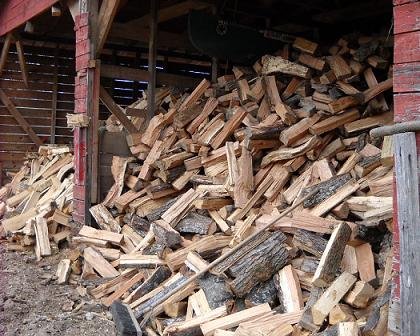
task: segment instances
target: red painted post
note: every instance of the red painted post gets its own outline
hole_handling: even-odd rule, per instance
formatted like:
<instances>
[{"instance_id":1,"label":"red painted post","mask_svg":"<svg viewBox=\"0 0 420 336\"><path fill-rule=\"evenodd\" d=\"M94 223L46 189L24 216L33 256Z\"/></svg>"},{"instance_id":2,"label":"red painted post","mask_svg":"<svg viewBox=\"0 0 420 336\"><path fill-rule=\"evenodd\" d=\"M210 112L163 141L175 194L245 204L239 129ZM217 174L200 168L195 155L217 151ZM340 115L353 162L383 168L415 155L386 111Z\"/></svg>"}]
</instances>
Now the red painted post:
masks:
<instances>
[{"instance_id":1,"label":"red painted post","mask_svg":"<svg viewBox=\"0 0 420 336\"><path fill-rule=\"evenodd\" d=\"M411 0L394 0L394 65L393 69L394 107L394 118L395 122L401 122L420 119L420 21L417 20L420 16L420 2ZM394 187L393 250L394 254L393 259L393 270L395 275L393 279L392 295L389 314L389 329L396 334L400 334L401 330L400 319L400 301L401 293L400 270L400 242L398 220L397 216L398 202L396 191L395 177L394 179ZM420 155L420 134L417 134L417 145L418 155Z\"/></svg>"},{"instance_id":2,"label":"red painted post","mask_svg":"<svg viewBox=\"0 0 420 336\"><path fill-rule=\"evenodd\" d=\"M74 104L75 113L88 114L88 86L87 77L90 54L89 31L89 13L82 13L75 18L76 47L75 45L76 69L77 74L75 78L75 106ZM73 204L73 219L78 222L84 223L86 219L86 215L85 204L89 197L87 182L88 164L87 154L88 132L88 128L75 128L74 133L74 150L75 166Z\"/></svg>"}]
</instances>

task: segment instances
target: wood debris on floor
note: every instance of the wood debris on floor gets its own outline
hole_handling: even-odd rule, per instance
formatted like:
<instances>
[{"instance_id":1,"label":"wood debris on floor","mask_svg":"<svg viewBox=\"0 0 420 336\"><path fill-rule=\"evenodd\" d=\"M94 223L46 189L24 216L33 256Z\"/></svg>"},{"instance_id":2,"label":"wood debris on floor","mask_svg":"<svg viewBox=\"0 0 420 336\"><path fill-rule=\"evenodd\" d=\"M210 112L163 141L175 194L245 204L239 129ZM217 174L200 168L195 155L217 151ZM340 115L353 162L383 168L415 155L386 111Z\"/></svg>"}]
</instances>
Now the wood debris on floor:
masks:
<instances>
[{"instance_id":1,"label":"wood debris on floor","mask_svg":"<svg viewBox=\"0 0 420 336\"><path fill-rule=\"evenodd\" d=\"M156 306L145 330L148 335L262 335L266 336L307 335L384 335L387 327L391 272L392 192L393 163L390 138L380 139L369 137L369 129L393 122L392 107L385 94L393 87L388 66L392 54L385 37L345 36L328 48L300 38L273 56L263 56L252 68L234 67L232 75L223 75L213 86L206 78L189 94L179 95L166 88L157 90L155 100L159 110L150 121L146 121L146 97L128 107L123 118L120 111L107 120L108 131L127 132L127 140L133 156L128 158L114 156L112 164L114 183L103 202L92 207L90 212L97 224L96 228L84 225L72 241L74 253L59 264L57 275L60 283L79 278L99 283L89 293L108 307L118 299L129 305L138 319L142 321L149 307L218 257L228 252L285 210L312 194L288 216L278 221L209 272ZM17 216L3 220L2 228L21 244L36 245L35 251L41 256L49 254L49 240L65 239L66 218L71 211L70 175L60 174L71 162L69 154L42 155L26 164L3 193L8 207L13 208Z\"/></svg>"}]
</instances>

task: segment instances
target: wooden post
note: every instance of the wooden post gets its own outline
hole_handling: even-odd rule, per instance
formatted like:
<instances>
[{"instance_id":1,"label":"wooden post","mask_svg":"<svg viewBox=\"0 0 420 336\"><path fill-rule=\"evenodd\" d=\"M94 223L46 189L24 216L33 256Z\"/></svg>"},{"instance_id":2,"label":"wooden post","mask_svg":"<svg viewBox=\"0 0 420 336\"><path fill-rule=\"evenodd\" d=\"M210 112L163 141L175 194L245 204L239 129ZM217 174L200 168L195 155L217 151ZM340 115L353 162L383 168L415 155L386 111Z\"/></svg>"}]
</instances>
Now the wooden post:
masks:
<instances>
[{"instance_id":1,"label":"wooden post","mask_svg":"<svg viewBox=\"0 0 420 336\"><path fill-rule=\"evenodd\" d=\"M416 67L419 61L418 52L416 52L416 42L419 38L418 22L410 19L420 17L420 7L418 1L394 1L393 16L394 37L393 78L394 83L393 87L394 97L394 120L396 124L400 123L417 121L420 120L420 78L416 73ZM415 321L408 321L405 313L409 308L405 303L401 302L403 294L399 295L403 287L407 290L407 284L403 284L407 279L406 275L399 277L400 265L409 252L418 253L413 251L408 251L406 246L402 245L401 250L405 249L405 254L400 257L400 239L399 235L400 217L400 206L409 206L400 202L398 195L399 183L397 179L394 191L393 252L393 282L391 300L389 308L388 329L396 334L409 335L406 330L401 330L401 322L404 318L405 323L416 323L417 328L419 327L418 314ZM417 161L420 154L420 132L416 134L417 143ZM419 334L419 330L414 329L410 329L412 335ZM415 284L415 278L411 278L409 284ZM401 315L401 309L406 310ZM417 220L413 225L419 224ZM412 295L412 301L416 297ZM414 316L414 309L411 315ZM415 160L415 156L410 159ZM393 137L395 142L396 136Z\"/></svg>"},{"instance_id":2,"label":"wooden post","mask_svg":"<svg viewBox=\"0 0 420 336\"><path fill-rule=\"evenodd\" d=\"M414 132L400 134L394 135L394 143L396 186L398 210L397 214L398 218L400 237L400 264L401 270L400 274L401 282L401 335L420 335L420 308L419 304L420 298L420 249L419 245L420 237L419 173L416 143L416 136Z\"/></svg>"},{"instance_id":3,"label":"wooden post","mask_svg":"<svg viewBox=\"0 0 420 336\"><path fill-rule=\"evenodd\" d=\"M212 57L211 74L211 79L212 83L216 83L217 82L218 72L218 62L217 58L213 57Z\"/></svg>"},{"instance_id":4,"label":"wooden post","mask_svg":"<svg viewBox=\"0 0 420 336\"><path fill-rule=\"evenodd\" d=\"M55 145L56 125L56 114L57 106L58 76L58 59L59 45L57 44L55 49L54 50L54 76L53 81L52 96L51 117L50 143Z\"/></svg>"},{"instance_id":5,"label":"wooden post","mask_svg":"<svg viewBox=\"0 0 420 336\"><path fill-rule=\"evenodd\" d=\"M148 89L148 95L147 99L148 107L147 106L149 120L154 116L155 108L155 99L156 77L156 67L157 45L157 39L158 17L158 0L150 0L150 29L149 44L148 67L149 76Z\"/></svg>"},{"instance_id":6,"label":"wooden post","mask_svg":"<svg viewBox=\"0 0 420 336\"><path fill-rule=\"evenodd\" d=\"M98 0L82 0L79 2L80 8L80 14L76 16L75 20L76 42L76 69L77 75L75 81L75 114L84 114L93 119L97 110L97 106L99 103L99 94L94 93L100 88L95 86L95 75L96 69L94 60L97 43L97 28ZM98 182L93 181L92 169L92 165L98 163L92 161L93 155L92 153L96 137L95 131L94 127L90 126L88 128L80 127L76 128L74 132L75 182L73 193L73 217L75 221L87 224L90 224L91 191L92 185Z\"/></svg>"}]
</instances>

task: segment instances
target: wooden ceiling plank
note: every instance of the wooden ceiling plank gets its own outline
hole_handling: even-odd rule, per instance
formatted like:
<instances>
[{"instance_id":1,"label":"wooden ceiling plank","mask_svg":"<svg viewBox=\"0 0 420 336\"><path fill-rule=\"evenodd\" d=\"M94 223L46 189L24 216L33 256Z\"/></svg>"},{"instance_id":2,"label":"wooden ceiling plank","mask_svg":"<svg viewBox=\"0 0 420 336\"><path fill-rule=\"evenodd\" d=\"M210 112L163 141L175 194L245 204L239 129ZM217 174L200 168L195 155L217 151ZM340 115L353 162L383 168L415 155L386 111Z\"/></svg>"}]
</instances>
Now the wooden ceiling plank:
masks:
<instances>
[{"instance_id":1,"label":"wooden ceiling plank","mask_svg":"<svg viewBox=\"0 0 420 336\"><path fill-rule=\"evenodd\" d=\"M158 14L158 23L162 23L181 16L188 14L192 10L199 10L207 8L212 4L200 1L186 0L173 5L162 8L159 9ZM148 27L150 22L150 14L147 14L142 17L129 21L127 24L131 26L135 26Z\"/></svg>"}]
</instances>

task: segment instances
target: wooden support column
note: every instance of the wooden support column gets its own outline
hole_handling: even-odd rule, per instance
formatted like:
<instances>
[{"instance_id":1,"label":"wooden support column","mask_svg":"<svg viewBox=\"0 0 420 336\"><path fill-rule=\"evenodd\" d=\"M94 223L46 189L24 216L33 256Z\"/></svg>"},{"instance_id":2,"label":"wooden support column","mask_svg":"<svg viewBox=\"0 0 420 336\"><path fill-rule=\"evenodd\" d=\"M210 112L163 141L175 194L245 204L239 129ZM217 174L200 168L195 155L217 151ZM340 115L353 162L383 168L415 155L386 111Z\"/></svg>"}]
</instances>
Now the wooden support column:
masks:
<instances>
[{"instance_id":1,"label":"wooden support column","mask_svg":"<svg viewBox=\"0 0 420 336\"><path fill-rule=\"evenodd\" d=\"M50 142L51 144L55 144L56 126L56 118L57 102L58 80L58 59L59 45L57 44L55 49L54 52L54 73L52 93L51 119Z\"/></svg>"},{"instance_id":2,"label":"wooden support column","mask_svg":"<svg viewBox=\"0 0 420 336\"><path fill-rule=\"evenodd\" d=\"M79 113L86 114L91 120L95 120L95 117L98 110L99 94L95 92L100 88L95 86L95 79L99 74L94 60L97 41L97 24L98 0L84 0L79 2L80 6L80 14L75 17L76 45L76 69L77 75L75 79L75 113ZM82 223L90 224L91 193L92 184L97 183L92 176L92 165L98 163L92 161L93 153L93 149L97 135L91 125L87 128L76 128L74 134L75 180L73 206L73 217L75 221Z\"/></svg>"},{"instance_id":3,"label":"wooden support column","mask_svg":"<svg viewBox=\"0 0 420 336\"><path fill-rule=\"evenodd\" d=\"M397 211L400 239L400 254L401 308L401 335L420 335L420 267L420 249L419 245L420 237L419 173L420 168L418 162L415 133L411 132L394 135L395 170L396 178L396 188L398 207L398 213Z\"/></svg>"},{"instance_id":4,"label":"wooden support column","mask_svg":"<svg viewBox=\"0 0 420 336\"><path fill-rule=\"evenodd\" d=\"M158 0L150 0L150 26L149 47L148 68L149 76L147 101L148 105L147 107L149 120L154 116L155 108L155 100L156 78L156 69L157 47L158 19Z\"/></svg>"},{"instance_id":5,"label":"wooden support column","mask_svg":"<svg viewBox=\"0 0 420 336\"><path fill-rule=\"evenodd\" d=\"M12 40L12 34L10 33L8 33L5 38L1 54L0 55L0 76L2 72L6 63L10 47Z\"/></svg>"},{"instance_id":6,"label":"wooden support column","mask_svg":"<svg viewBox=\"0 0 420 336\"><path fill-rule=\"evenodd\" d=\"M393 77L394 105L394 122L403 122L420 119L420 78L418 70L420 63L419 41L420 37L420 26L417 19L420 15L420 1L394 0L394 54ZM404 217L400 219L400 211L409 205L398 198L398 193L402 185L396 171L394 195L393 269L394 273L388 325L390 331L396 334L407 335L413 335L420 334L420 330L412 328L419 327L418 310L412 309L411 314L412 322L408 316L410 307L404 301L404 294L399 291L407 291L408 286L415 285L410 294L412 301L416 297L413 291L419 291L418 278L412 277L410 283L406 283L408 279L404 273L404 267L411 267L406 264L407 253L418 256L420 247L418 243L414 246L405 246L406 242L404 237L400 237L400 231L399 226L404 225ZM420 155L420 134L416 133L417 147L417 161ZM410 223L415 228L419 221ZM418 265L407 272L418 270ZM400 278L400 259L402 274ZM404 318L403 327L400 323ZM410 158L415 161L415 155ZM405 253L400 256L400 251ZM415 311L418 315L414 318ZM411 261L415 261L414 257Z\"/></svg>"}]
</instances>

